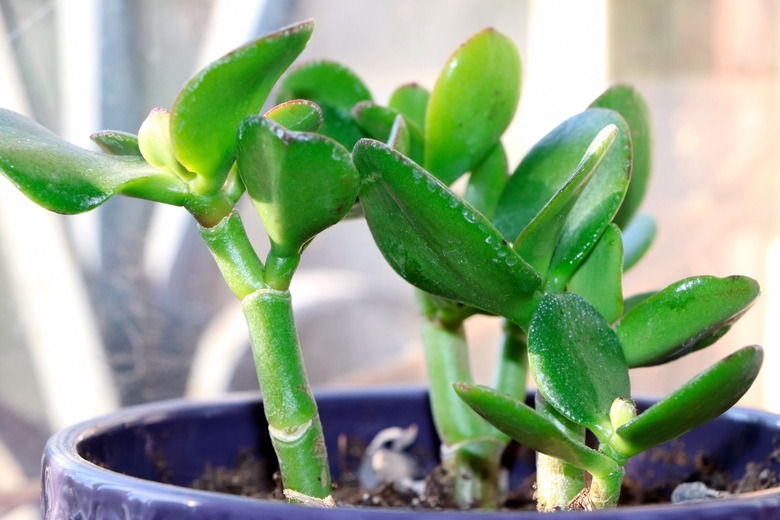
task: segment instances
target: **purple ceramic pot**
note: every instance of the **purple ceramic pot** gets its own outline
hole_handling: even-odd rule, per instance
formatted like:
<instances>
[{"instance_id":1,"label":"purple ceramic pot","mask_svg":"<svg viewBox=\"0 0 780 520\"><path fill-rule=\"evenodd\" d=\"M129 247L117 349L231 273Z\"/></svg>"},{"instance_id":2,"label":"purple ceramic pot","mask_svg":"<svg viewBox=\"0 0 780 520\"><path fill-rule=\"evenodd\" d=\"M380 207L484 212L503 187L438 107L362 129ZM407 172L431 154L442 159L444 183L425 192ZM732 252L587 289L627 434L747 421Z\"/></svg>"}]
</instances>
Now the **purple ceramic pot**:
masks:
<instances>
[{"instance_id":1,"label":"purple ceramic pot","mask_svg":"<svg viewBox=\"0 0 780 520\"><path fill-rule=\"evenodd\" d=\"M271 452L260 400L255 396L235 396L216 403L202 403L179 400L130 408L118 413L64 430L49 441L43 460L43 510L46 519L132 519L221 520L234 519L325 520L386 519L472 520L541 518L537 513L403 511L360 507L322 510L281 503L255 500L160 483L160 473L149 453L162 454L172 484L184 484L199 476L207 461L214 465L231 465L241 449L251 449L267 458ZM696 430L674 442L685 450L688 464L671 463L654 450L631 459L627 472L629 476L652 485L668 475L683 481L691 475L695 458L705 457L737 479L750 461L767 461L769 452L780 449L780 416L736 408L715 421ZM416 424L420 431L414 452L425 468L435 467L439 444L431 420L426 391L419 389L394 389L319 394L318 401L329 448L335 451L339 434L357 435L368 442L376 432L387 427ZM565 513L565 519L612 519L625 517L633 520L662 519L757 519L780 518L780 488L707 501L674 505L626 507L610 511ZM525 455L510 463L511 480L517 484L533 472L533 457ZM776 459L769 471L780 472L780 463ZM85 460L85 454L100 462L100 466ZM334 461L332 469L336 475L340 468Z\"/></svg>"}]
</instances>

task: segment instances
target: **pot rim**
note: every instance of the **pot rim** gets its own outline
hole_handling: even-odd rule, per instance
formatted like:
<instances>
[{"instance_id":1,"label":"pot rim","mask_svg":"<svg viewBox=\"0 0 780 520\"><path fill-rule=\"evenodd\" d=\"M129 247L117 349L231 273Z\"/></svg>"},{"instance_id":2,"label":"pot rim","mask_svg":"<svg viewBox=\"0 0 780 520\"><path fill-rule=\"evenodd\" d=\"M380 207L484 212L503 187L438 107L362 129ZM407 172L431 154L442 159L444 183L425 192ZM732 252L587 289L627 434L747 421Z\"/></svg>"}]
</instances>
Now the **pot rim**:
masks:
<instances>
[{"instance_id":1,"label":"pot rim","mask_svg":"<svg viewBox=\"0 0 780 520\"><path fill-rule=\"evenodd\" d=\"M228 394L214 398L177 398L127 407L106 415L77 423L53 435L46 444L43 461L56 461L56 465L67 473L86 472L97 485L113 488L132 488L132 494L143 500L151 500L165 496L167 501L175 501L185 505L193 505L204 501L224 503L245 503L249 506L263 503L265 507L281 513L303 507L287 503L195 489L148 480L102 467L79 455L78 446L84 440L116 428L157 423L175 417L185 416L197 411L205 415L256 404L261 400L259 391ZM609 518L623 514L627 511L639 513L695 510L705 512L730 506L737 515L741 508L772 507L780 510L780 487L714 499L673 504L653 504L623 507L616 509L585 513L588 519ZM373 396L422 397L428 394L425 387L409 386L335 389L331 388L315 392L316 401L339 398L365 399ZM726 412L718 419L760 425L777 430L780 443L780 416L766 411L744 407L734 407ZM368 516L378 515L390 517L409 513L405 510L356 506L321 510L322 517L336 512L354 509ZM480 511L468 518L491 519L507 518L510 513L514 518L537 518L538 512L488 512ZM438 518L464 518L464 512L453 511L413 510L418 514L423 514ZM42 493L46 488L49 466L42 476ZM637 398L640 407L657 399ZM569 512L567 518L577 519L579 512Z\"/></svg>"}]
</instances>

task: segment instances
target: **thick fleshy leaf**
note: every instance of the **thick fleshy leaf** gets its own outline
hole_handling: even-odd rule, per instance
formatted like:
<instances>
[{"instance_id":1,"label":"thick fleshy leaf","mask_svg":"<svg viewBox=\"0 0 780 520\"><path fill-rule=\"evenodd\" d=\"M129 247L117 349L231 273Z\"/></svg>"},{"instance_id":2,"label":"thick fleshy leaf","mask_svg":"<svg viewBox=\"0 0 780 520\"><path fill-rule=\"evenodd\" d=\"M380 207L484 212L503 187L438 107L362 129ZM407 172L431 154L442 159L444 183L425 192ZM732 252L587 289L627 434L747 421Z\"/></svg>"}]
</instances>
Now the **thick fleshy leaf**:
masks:
<instances>
[{"instance_id":1,"label":"thick fleshy leaf","mask_svg":"<svg viewBox=\"0 0 780 520\"><path fill-rule=\"evenodd\" d=\"M626 271L635 265L644 255L649 249L655 237L657 229L656 219L651 215L647 214L637 214L622 232L624 248L624 271Z\"/></svg>"},{"instance_id":2,"label":"thick fleshy leaf","mask_svg":"<svg viewBox=\"0 0 780 520\"><path fill-rule=\"evenodd\" d=\"M497 207L494 223L501 233L513 242L521 232L561 188L576 169L593 140L601 130L610 125L618 127L618 133L599 171L595 174L596 178L608 178L611 171L625 166L626 156L631 149L625 121L615 112L604 109L593 109L577 114L559 125L532 147L511 176ZM597 194L604 192L605 179L594 183L595 187L587 189Z\"/></svg>"},{"instance_id":3,"label":"thick fleshy leaf","mask_svg":"<svg viewBox=\"0 0 780 520\"><path fill-rule=\"evenodd\" d=\"M353 158L361 176L360 198L367 221L375 241L388 262L404 279L427 292L507 317L525 327L530 319L540 281L538 274L524 262L486 219L442 183L409 159L379 142L363 138L353 150Z\"/></svg>"},{"instance_id":4,"label":"thick fleshy leaf","mask_svg":"<svg viewBox=\"0 0 780 520\"><path fill-rule=\"evenodd\" d=\"M648 409L633 420L617 429L617 436L622 442L614 444L624 456L631 456L675 438L718 417L734 405L750 387L758 374L763 361L763 350L758 345L743 348L718 362Z\"/></svg>"},{"instance_id":5,"label":"thick fleshy leaf","mask_svg":"<svg viewBox=\"0 0 780 520\"><path fill-rule=\"evenodd\" d=\"M528 334L528 352L531 371L540 392L548 402L566 418L593 431L599 440L607 439L612 432L609 411L616 397L630 398L630 385L627 365L617 336L597 310L581 297L573 293L558 293L545 295L532 319Z\"/></svg>"},{"instance_id":6,"label":"thick fleshy leaf","mask_svg":"<svg viewBox=\"0 0 780 520\"><path fill-rule=\"evenodd\" d=\"M615 155L608 154L569 214L551 260L546 285L549 290L559 290L563 289L576 269L596 243L606 227L610 225L624 198L630 177L631 149L629 140L629 146L625 147L613 145L610 151L617 151Z\"/></svg>"},{"instance_id":7,"label":"thick fleshy leaf","mask_svg":"<svg viewBox=\"0 0 780 520\"><path fill-rule=\"evenodd\" d=\"M403 117L401 113L392 108L384 107L370 101L364 101L356 104L352 111L353 117L366 136L380 141L387 142L396 119L399 115ZM423 134L419 127L411 120L406 120L405 124L410 138L410 149L406 155L419 164L422 160L423 148Z\"/></svg>"},{"instance_id":8,"label":"thick fleshy leaf","mask_svg":"<svg viewBox=\"0 0 780 520\"><path fill-rule=\"evenodd\" d=\"M569 437L554 423L541 415L535 410L517 399L484 386L462 383L458 383L453 386L458 395L479 414L499 430L524 445L534 450L560 459L599 477L603 477L618 469L617 464L606 456Z\"/></svg>"},{"instance_id":9,"label":"thick fleshy leaf","mask_svg":"<svg viewBox=\"0 0 780 520\"><path fill-rule=\"evenodd\" d=\"M290 131L266 117L250 116L240 126L238 152L238 166L240 175L269 235L274 253L280 257L291 257L300 253L305 245L318 233L341 220L350 209L357 197L359 178L347 150L331 139L318 134Z\"/></svg>"},{"instance_id":10,"label":"thick fleshy leaf","mask_svg":"<svg viewBox=\"0 0 780 520\"><path fill-rule=\"evenodd\" d=\"M323 120L323 115L319 106L312 102L307 100L292 100L278 105L266 112L265 116L275 121L287 129L292 131L317 132L321 127Z\"/></svg>"},{"instance_id":11,"label":"thick fleshy leaf","mask_svg":"<svg viewBox=\"0 0 780 520\"><path fill-rule=\"evenodd\" d=\"M425 168L446 184L450 184L462 174L477 166L499 141L512 119L519 101L521 66L518 51L510 39L494 30L488 28L478 33L466 42L451 56L439 76L428 101L425 123Z\"/></svg>"},{"instance_id":12,"label":"thick fleshy leaf","mask_svg":"<svg viewBox=\"0 0 780 520\"><path fill-rule=\"evenodd\" d=\"M388 103L388 106L398 111L411 121L417 124L420 129L424 131L425 120L425 116L430 95L429 91L417 84L407 84L400 87L393 92Z\"/></svg>"},{"instance_id":13,"label":"thick fleshy leaf","mask_svg":"<svg viewBox=\"0 0 780 520\"><path fill-rule=\"evenodd\" d=\"M138 137L130 133L119 131L105 130L94 133L89 138L94 142L106 153L113 155L129 155L142 156L138 144Z\"/></svg>"},{"instance_id":14,"label":"thick fleshy leaf","mask_svg":"<svg viewBox=\"0 0 780 520\"><path fill-rule=\"evenodd\" d=\"M399 114L395 119L389 135L387 139L387 145L405 155L409 156L411 145L411 136L408 126L404 117Z\"/></svg>"},{"instance_id":15,"label":"thick fleshy leaf","mask_svg":"<svg viewBox=\"0 0 780 520\"><path fill-rule=\"evenodd\" d=\"M323 111L323 123L319 133L334 139L350 150L356 141L364 136L351 114L353 107L361 101L370 101L372 97L370 91L355 73L343 65L331 61L320 60L307 63L290 72L281 82L277 95L278 102L294 99L306 99L315 102Z\"/></svg>"},{"instance_id":16,"label":"thick fleshy leaf","mask_svg":"<svg viewBox=\"0 0 780 520\"><path fill-rule=\"evenodd\" d=\"M587 149L582 159L569 178L522 231L515 241L515 250L543 276L547 274L549 264L569 214L608 152L619 130L615 125L609 125L598 133Z\"/></svg>"},{"instance_id":17,"label":"thick fleshy leaf","mask_svg":"<svg viewBox=\"0 0 780 520\"><path fill-rule=\"evenodd\" d=\"M195 75L180 91L171 111L171 132L174 149L180 163L203 178L205 184L198 189L203 192L215 191L221 188L235 159L237 131L240 123L246 116L258 113L276 81L297 57L306 45L313 31L314 22L310 20L289 26L243 46L213 62Z\"/></svg>"},{"instance_id":18,"label":"thick fleshy leaf","mask_svg":"<svg viewBox=\"0 0 780 520\"><path fill-rule=\"evenodd\" d=\"M632 309L641 303L645 300L656 294L659 291L649 291L645 292L632 295L624 299L623 312L624 316L628 314Z\"/></svg>"},{"instance_id":19,"label":"thick fleshy leaf","mask_svg":"<svg viewBox=\"0 0 780 520\"><path fill-rule=\"evenodd\" d=\"M630 184L623 203L615 218L615 222L622 230L627 227L641 204L645 194L651 173L652 139L652 131L649 110L643 98L634 88L626 85L617 85L608 89L592 103L590 107L598 107L611 109L619 113L625 120L629 128L631 137L633 154Z\"/></svg>"},{"instance_id":20,"label":"thick fleshy leaf","mask_svg":"<svg viewBox=\"0 0 780 520\"><path fill-rule=\"evenodd\" d=\"M505 150L502 144L498 143L481 164L472 169L464 196L464 199L489 220L493 217L497 203L508 179L508 164Z\"/></svg>"},{"instance_id":21,"label":"thick fleshy leaf","mask_svg":"<svg viewBox=\"0 0 780 520\"><path fill-rule=\"evenodd\" d=\"M35 203L45 208L59 213L74 214L90 210L100 205L112 196L119 193L182 206L188 193L187 186L175 176L148 164L143 158L134 155L114 156L85 150L63 140L45 128L19 114L0 108L0 170L21 191Z\"/></svg>"},{"instance_id":22,"label":"thick fleshy leaf","mask_svg":"<svg viewBox=\"0 0 780 520\"><path fill-rule=\"evenodd\" d=\"M175 154L171 140L170 125L171 115L169 111L159 107L152 110L140 127L138 135L138 144L142 155L147 162L162 169L166 169L186 181L190 180L195 176L180 164Z\"/></svg>"},{"instance_id":23,"label":"thick fleshy leaf","mask_svg":"<svg viewBox=\"0 0 780 520\"><path fill-rule=\"evenodd\" d=\"M744 276L734 276L723 278L701 276L686 279L671 285L643 301L626 314L616 328L629 366L633 368L664 363L711 344L713 339L719 337L737 320L743 315L756 299L760 291L756 281Z\"/></svg>"},{"instance_id":24,"label":"thick fleshy leaf","mask_svg":"<svg viewBox=\"0 0 780 520\"><path fill-rule=\"evenodd\" d=\"M569 283L569 290L582 296L594 306L611 325L621 317L623 310L622 281L623 273L623 246L620 230L614 223L607 227L596 245L585 260L575 272Z\"/></svg>"}]
</instances>

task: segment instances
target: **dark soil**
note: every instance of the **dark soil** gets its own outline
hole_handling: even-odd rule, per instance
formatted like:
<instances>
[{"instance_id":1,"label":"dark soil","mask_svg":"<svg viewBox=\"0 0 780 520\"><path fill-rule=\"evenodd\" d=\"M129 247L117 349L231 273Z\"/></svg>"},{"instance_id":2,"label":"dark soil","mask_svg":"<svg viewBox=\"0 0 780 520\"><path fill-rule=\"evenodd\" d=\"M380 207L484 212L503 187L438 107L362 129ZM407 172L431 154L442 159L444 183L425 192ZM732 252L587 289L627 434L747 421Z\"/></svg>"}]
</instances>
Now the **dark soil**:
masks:
<instances>
[{"instance_id":1,"label":"dark soil","mask_svg":"<svg viewBox=\"0 0 780 520\"><path fill-rule=\"evenodd\" d=\"M426 477L425 491L421 497L411 490L399 489L392 484L386 484L374 490L365 490L359 486L355 473L347 469L342 471L342 478L334 486L334 499L338 505L423 509L449 509L457 507L453 503L449 476L438 468ZM259 498L284 500L279 472L274 473L266 461L257 459L250 451L241 454L232 468L208 466L201 477L192 483L192 488ZM780 462L780 447L765 461L748 465L745 476L733 482L728 473L718 468L706 456L699 456L694 462L695 472L686 480L702 482L708 487L726 493L737 494L780 486L780 477L778 473L769 469L771 464ZM637 481L628 477L624 480L620 506L662 503L669 503L672 491L678 482L660 484L650 488L642 487ZM503 508L513 510L534 509L534 475L508 494ZM690 463L683 451L671 450L653 451L654 462L676 466L689 467ZM356 458L363 446L352 443L340 443L340 459L343 464Z\"/></svg>"}]
</instances>

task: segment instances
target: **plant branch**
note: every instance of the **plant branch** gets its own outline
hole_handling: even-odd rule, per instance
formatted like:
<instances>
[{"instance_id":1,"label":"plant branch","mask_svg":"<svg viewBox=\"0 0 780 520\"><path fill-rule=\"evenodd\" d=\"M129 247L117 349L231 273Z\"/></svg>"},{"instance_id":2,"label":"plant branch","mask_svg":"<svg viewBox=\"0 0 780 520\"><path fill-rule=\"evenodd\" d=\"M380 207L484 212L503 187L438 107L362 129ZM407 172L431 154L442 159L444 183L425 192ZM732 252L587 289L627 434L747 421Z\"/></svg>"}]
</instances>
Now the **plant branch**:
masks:
<instances>
[{"instance_id":1,"label":"plant branch","mask_svg":"<svg viewBox=\"0 0 780 520\"><path fill-rule=\"evenodd\" d=\"M585 488L585 480L583 470L554 457L538 452L536 457L537 475L537 489L536 493L537 507L538 511L552 511L565 510L568 503L578 495ZM557 424L562 424L562 419L538 392L536 398L536 411L541 415L548 418ZM584 444L585 436L584 429L569 422L566 434L571 438L579 438Z\"/></svg>"},{"instance_id":2,"label":"plant branch","mask_svg":"<svg viewBox=\"0 0 780 520\"><path fill-rule=\"evenodd\" d=\"M332 492L326 447L316 404L309 387L293 317L290 292L270 289L261 289L243 299L243 310L248 325L257 374L263 396L264 408L273 444L279 461L284 487L312 497L325 499Z\"/></svg>"},{"instance_id":3,"label":"plant branch","mask_svg":"<svg viewBox=\"0 0 780 520\"><path fill-rule=\"evenodd\" d=\"M293 492L318 499L324 499L330 495L331 484L325 443L316 405L308 384L292 311L290 293L266 287L264 280L264 267L251 245L238 214L234 212L211 228L200 227L201 235L212 253L229 287L242 301L258 378L263 395L264 408L271 436L279 463L284 486Z\"/></svg>"},{"instance_id":4,"label":"plant branch","mask_svg":"<svg viewBox=\"0 0 780 520\"><path fill-rule=\"evenodd\" d=\"M258 257L249 240L238 213L234 211L229 216L222 219L216 226L208 228L200 225L199 229L201 236L211 252L229 287L238 298L242 299L264 286L263 282L264 274L263 264Z\"/></svg>"},{"instance_id":5,"label":"plant branch","mask_svg":"<svg viewBox=\"0 0 780 520\"><path fill-rule=\"evenodd\" d=\"M528 368L527 345L527 336L517 324L504 320L504 334L494 379L494 386L497 391L507 394L524 402Z\"/></svg>"},{"instance_id":6,"label":"plant branch","mask_svg":"<svg viewBox=\"0 0 780 520\"><path fill-rule=\"evenodd\" d=\"M454 500L462 508L480 507L494 509L499 502L500 492L498 482L500 457L508 439L491 426L458 397L452 386L454 382L472 382L462 318L446 324L436 316L437 303L428 295L418 290L418 300L422 315L421 329L429 380L432 412L442 443L442 463L452 474Z\"/></svg>"}]
</instances>

